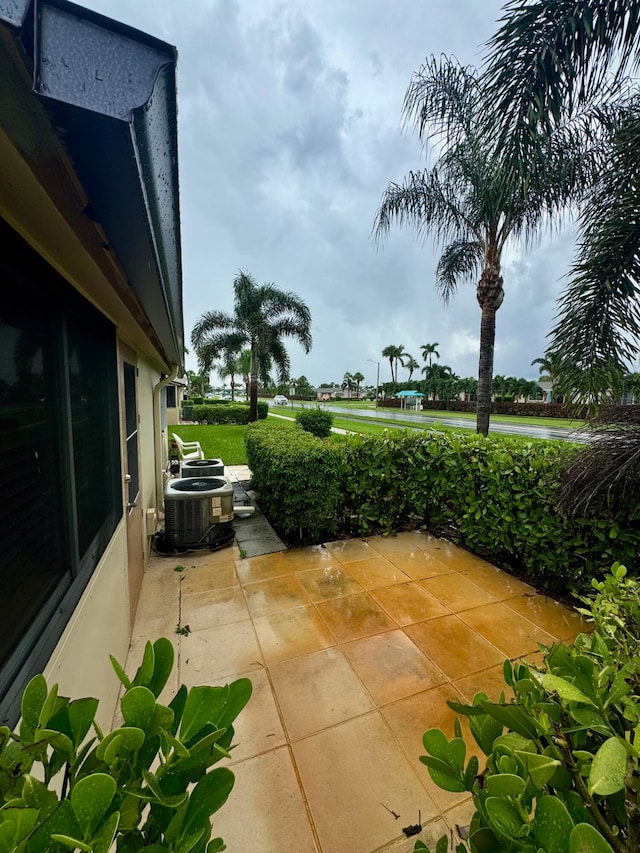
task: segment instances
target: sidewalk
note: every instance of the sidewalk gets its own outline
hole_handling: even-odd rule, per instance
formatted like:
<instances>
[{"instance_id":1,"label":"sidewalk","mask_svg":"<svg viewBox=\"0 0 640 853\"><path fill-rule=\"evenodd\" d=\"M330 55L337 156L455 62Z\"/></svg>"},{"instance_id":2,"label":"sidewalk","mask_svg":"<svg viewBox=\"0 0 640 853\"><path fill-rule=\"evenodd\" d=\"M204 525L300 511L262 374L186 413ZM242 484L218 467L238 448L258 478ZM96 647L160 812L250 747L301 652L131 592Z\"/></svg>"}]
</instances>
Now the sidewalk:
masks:
<instances>
[{"instance_id":1,"label":"sidewalk","mask_svg":"<svg viewBox=\"0 0 640 853\"><path fill-rule=\"evenodd\" d=\"M233 527L236 534L236 541L241 553L244 557L252 557L286 550L286 546L279 538L255 502L255 495L250 490L251 471L245 464L234 466L225 466L225 473L231 481L234 489L234 505L242 504L254 507L254 513L245 517L237 514L234 518Z\"/></svg>"}]
</instances>

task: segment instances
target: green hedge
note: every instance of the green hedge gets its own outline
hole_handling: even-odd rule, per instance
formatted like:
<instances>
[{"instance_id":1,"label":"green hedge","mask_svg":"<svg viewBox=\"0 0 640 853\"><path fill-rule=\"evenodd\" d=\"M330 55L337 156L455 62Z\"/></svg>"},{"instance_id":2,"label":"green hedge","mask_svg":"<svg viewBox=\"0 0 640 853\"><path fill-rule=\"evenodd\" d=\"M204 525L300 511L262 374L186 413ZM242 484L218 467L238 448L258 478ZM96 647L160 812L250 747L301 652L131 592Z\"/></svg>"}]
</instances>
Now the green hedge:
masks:
<instances>
[{"instance_id":1,"label":"green hedge","mask_svg":"<svg viewBox=\"0 0 640 853\"><path fill-rule=\"evenodd\" d=\"M228 403L224 405L212 405L206 404L193 407L193 420L201 424L239 424L243 425L249 423L249 406L245 404ZM266 419L268 412L268 404L258 400L258 418L263 420Z\"/></svg>"},{"instance_id":2,"label":"green hedge","mask_svg":"<svg viewBox=\"0 0 640 853\"><path fill-rule=\"evenodd\" d=\"M332 413L317 407L303 410L297 413L295 417L296 421L301 427L305 431L319 438L327 438L330 434L334 418Z\"/></svg>"},{"instance_id":3,"label":"green hedge","mask_svg":"<svg viewBox=\"0 0 640 853\"><path fill-rule=\"evenodd\" d=\"M495 564L511 570L551 593L562 594L581 588L617 560L635 571L636 553L640 544L640 506L624 506L615 518L595 520L574 519L561 516L555 508L557 470L570 454L581 452L578 446L556 442L525 442L515 439L431 433L389 432L382 436L352 436L338 445L320 440L294 429L271 435L260 425L247 430L248 463L266 513L285 532L297 530L299 519L306 530L318 530L333 526L360 536L397 530L410 525L419 525L449 538Z\"/></svg>"},{"instance_id":4,"label":"green hedge","mask_svg":"<svg viewBox=\"0 0 640 853\"><path fill-rule=\"evenodd\" d=\"M248 465L252 473L252 486L260 495L260 505L272 524L286 535L297 531L300 537L316 534L321 535L338 529L341 512L344 470L344 448L324 441L299 428L283 430L278 424L266 422L250 424L245 435Z\"/></svg>"}]
</instances>

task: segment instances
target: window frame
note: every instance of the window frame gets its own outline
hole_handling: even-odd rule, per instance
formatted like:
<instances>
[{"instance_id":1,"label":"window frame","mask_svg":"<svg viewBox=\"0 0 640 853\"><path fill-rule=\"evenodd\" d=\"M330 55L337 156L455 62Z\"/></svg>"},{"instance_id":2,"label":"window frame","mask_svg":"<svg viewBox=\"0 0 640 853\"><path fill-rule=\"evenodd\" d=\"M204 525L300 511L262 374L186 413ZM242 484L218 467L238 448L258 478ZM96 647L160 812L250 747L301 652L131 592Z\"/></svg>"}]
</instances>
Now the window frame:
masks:
<instances>
[{"instance_id":1,"label":"window frame","mask_svg":"<svg viewBox=\"0 0 640 853\"><path fill-rule=\"evenodd\" d=\"M14 726L20 714L20 700L24 687L33 675L43 670L61 637L123 517L122 476L118 390L117 334L115 326L94 306L80 294L0 217L0 236L3 247L0 271L7 283L4 300L13 299L16 306L24 301L25 287L30 299L38 299L56 307L47 318L48 327L52 333L50 341L53 379L51 392L54 396L53 415L48 412L47 426L55 433L53 444L58 454L52 474L63 504L62 518L59 523L63 544L62 562L60 576L5 661L0 662L0 724ZM69 328L77 328L88 323L98 339L97 350L104 393L101 403L104 420L104 459L108 473L99 486L107 490L106 509L98 515L98 524L84 551L80 554L76 490L76 457L73 444L69 349ZM37 525L36 512L32 524Z\"/></svg>"}]
</instances>

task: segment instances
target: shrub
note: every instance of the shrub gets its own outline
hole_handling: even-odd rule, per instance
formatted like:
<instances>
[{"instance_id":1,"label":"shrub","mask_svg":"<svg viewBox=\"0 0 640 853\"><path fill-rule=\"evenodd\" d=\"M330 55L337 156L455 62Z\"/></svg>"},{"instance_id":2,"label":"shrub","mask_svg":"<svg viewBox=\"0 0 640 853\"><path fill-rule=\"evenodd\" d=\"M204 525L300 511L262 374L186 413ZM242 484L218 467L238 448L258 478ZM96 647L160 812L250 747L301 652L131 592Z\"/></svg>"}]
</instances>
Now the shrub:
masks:
<instances>
[{"instance_id":1,"label":"shrub","mask_svg":"<svg viewBox=\"0 0 640 853\"><path fill-rule=\"evenodd\" d=\"M350 475L345 484L345 513L352 529L363 536L380 530L391 531L409 523L417 523L451 538L494 563L526 577L538 587L561 596L585 587L591 577L601 574L601 567L619 561L635 566L639 537L640 509L634 504L627 505L616 517L593 520L574 519L556 512L558 468L568 457L582 450L574 445L557 442L525 442L515 439L432 433L389 432L383 436L350 437L346 444L347 464Z\"/></svg>"},{"instance_id":2,"label":"shrub","mask_svg":"<svg viewBox=\"0 0 640 853\"><path fill-rule=\"evenodd\" d=\"M469 826L469 845L459 844L455 851L556 851L560 853L635 853L640 847L640 812L637 805L640 758L637 733L640 722L640 662L636 653L640 639L639 583L626 577L625 567L615 564L605 582L594 582L596 597L581 611L596 624L592 635L580 635L572 645L559 643L544 652L542 668L504 661L504 679L515 695L511 702L490 702L484 693L477 693L471 706L449 701L450 708L468 718L472 735L487 760L483 769L475 755L466 762L466 748L458 718L452 742L438 728L424 732L423 743L428 755L421 757L436 785L450 792L471 792L476 810ZM447 841L441 839L436 850L448 850ZM414 850L428 850L422 842L417 842Z\"/></svg>"},{"instance_id":3,"label":"shrub","mask_svg":"<svg viewBox=\"0 0 640 853\"><path fill-rule=\"evenodd\" d=\"M193 418L197 423L216 424L239 424L243 425L248 423L250 410L247 404L226 403L223 405L199 405L193 407ZM258 401L258 419L266 419L268 412L268 404L262 401Z\"/></svg>"},{"instance_id":4,"label":"shrub","mask_svg":"<svg viewBox=\"0 0 640 853\"><path fill-rule=\"evenodd\" d=\"M325 438L330 435L334 417L332 413L324 410L319 407L311 409L305 409L297 413L295 417L298 424L307 432L320 438Z\"/></svg>"},{"instance_id":5,"label":"shrub","mask_svg":"<svg viewBox=\"0 0 640 853\"><path fill-rule=\"evenodd\" d=\"M327 462L333 451L321 443L302 443L313 438L300 430L281 430L273 445L256 450L257 438L248 439L249 461L269 519L286 532L298 528L295 512L305 513L300 525L310 531L339 527L362 536L419 525L451 539L491 562L526 578L538 588L559 596L584 589L592 577L601 574L601 567L619 560L635 570L640 534L640 506L630 501L614 517L589 520L561 515L556 509L558 469L571 455L582 451L578 446L557 442L527 442L517 439L393 430L380 436L349 436L339 445L340 465ZM326 496L317 524L312 519L314 502L320 499L316 489ZM310 484L309 509L305 508L303 490ZM328 497L339 491L341 500Z\"/></svg>"},{"instance_id":6,"label":"shrub","mask_svg":"<svg viewBox=\"0 0 640 853\"><path fill-rule=\"evenodd\" d=\"M211 815L224 804L234 784L234 774L227 768L209 769L228 754L234 732L232 724L251 696L251 681L242 678L224 687L181 687L167 706L158 701L172 671L174 654L170 640L163 638L146 645L142 664L131 680L112 657L113 666L124 687L120 705L123 725L104 735L95 720L99 700L88 698L73 700L58 695L57 685L49 689L42 674L31 679L22 696L20 730L12 734L7 727L0 728L0 849L36 853L77 849L87 851L187 850L193 853L214 853L225 848L221 838L211 840Z\"/></svg>"},{"instance_id":7,"label":"shrub","mask_svg":"<svg viewBox=\"0 0 640 853\"><path fill-rule=\"evenodd\" d=\"M323 441L301 429L296 428L284 430L269 422L250 424L245 436L248 464L252 472L252 485L260 493L260 504L274 526L285 534L297 532L301 539L304 534L312 536L336 530L341 513L344 473L344 447Z\"/></svg>"}]
</instances>

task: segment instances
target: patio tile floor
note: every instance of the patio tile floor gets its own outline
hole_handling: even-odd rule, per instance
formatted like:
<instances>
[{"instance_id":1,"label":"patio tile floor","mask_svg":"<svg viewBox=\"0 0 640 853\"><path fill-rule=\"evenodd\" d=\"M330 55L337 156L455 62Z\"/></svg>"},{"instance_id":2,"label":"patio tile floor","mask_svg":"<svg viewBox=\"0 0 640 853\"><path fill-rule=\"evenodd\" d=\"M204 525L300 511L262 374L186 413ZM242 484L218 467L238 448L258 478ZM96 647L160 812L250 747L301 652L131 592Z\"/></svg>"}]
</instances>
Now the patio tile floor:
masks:
<instances>
[{"instance_id":1,"label":"patio tile floor","mask_svg":"<svg viewBox=\"0 0 640 853\"><path fill-rule=\"evenodd\" d=\"M446 699L470 700L480 688L497 699L503 686L501 674L504 657L536 659L537 644L571 637L584 627L568 609L450 543L419 532L343 542L241 559L236 543L216 553L196 553L179 558L153 557L145 576L127 667L133 672L141 659L144 638L170 637L176 648L176 683L218 685L242 676L252 679L255 694L236 723L236 748L230 761L238 780L226 806L214 816L214 835L222 835L230 852L251 849L266 853L294 850L298 853L409 853L416 839L405 839L401 829L422 819L422 838L432 844L448 828L465 822L472 806L468 795L450 794L435 787L420 761L423 731L436 725L453 735L453 716ZM188 637L175 634L177 623L191 628Z\"/></svg>"}]
</instances>

